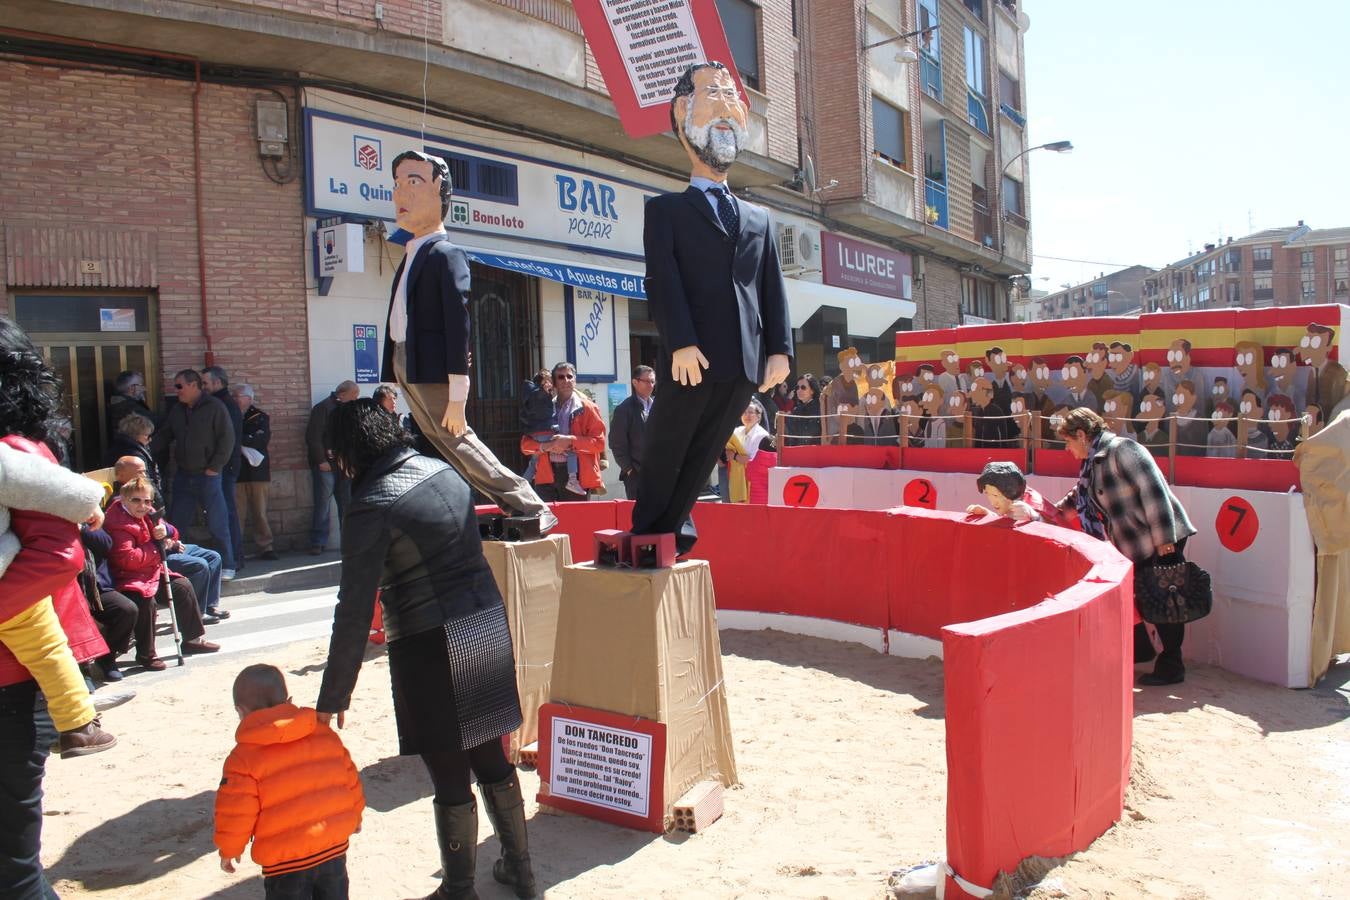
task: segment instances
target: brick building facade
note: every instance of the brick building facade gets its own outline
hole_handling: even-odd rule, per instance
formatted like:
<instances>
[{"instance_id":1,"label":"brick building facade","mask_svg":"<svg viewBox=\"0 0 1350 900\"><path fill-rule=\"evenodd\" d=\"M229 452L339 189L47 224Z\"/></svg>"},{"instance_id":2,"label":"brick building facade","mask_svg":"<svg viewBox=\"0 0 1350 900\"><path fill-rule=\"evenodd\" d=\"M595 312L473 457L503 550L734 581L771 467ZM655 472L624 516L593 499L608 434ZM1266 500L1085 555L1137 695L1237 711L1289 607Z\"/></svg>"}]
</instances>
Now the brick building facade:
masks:
<instances>
[{"instance_id":1,"label":"brick building facade","mask_svg":"<svg viewBox=\"0 0 1350 900\"><path fill-rule=\"evenodd\" d=\"M101 418L113 375L122 368L145 369L151 402L160 404L177 369L217 364L255 387L258 405L273 416L273 512L283 547L302 543L310 505L302 435L309 408L353 370L353 328L383 326L389 279L402 251L388 243L392 213L325 209L315 177L324 148L308 144L307 130L317 114L352 132L421 137L465 156L461 163L605 181L638 196L682 188L688 174L684 152L670 133L633 140L623 132L571 3L560 0L350 0L246 0L227 4L181 0L12 0L0 37L0 102L10 115L0 138L0 250L6 262L5 310L31 331L66 379L80 466L95 466L108 439ZM1022 17L1011 0L895 0L847 7L790 0L716 0L751 106L749 144L729 178L743 198L769 207L798 260L786 268L796 337L831 372L834 340L847 338L888 356L896 328L954 325L963 315L1007 319L1007 277L1029 270L1023 196L1009 219L995 224L987 211L1000 205L999 171L1022 173L1022 103L1000 103L1000 71L1020 85ZM524 227L509 236L452 220L452 239L480 251L473 279L500 310L476 309L483 360L470 418L504 459L514 455L518 382L535 367L574 355L572 317L583 302L570 285L500 267L539 260L594 266L641 278L640 225L626 220L613 246L569 246L534 228L552 212L546 191L512 198ZM614 334L612 355L583 386L606 407L634 364L654 361L657 335L640 297L604 294ZM830 280L818 257L826 231L906 262L904 281L869 293ZM923 66L887 62L906 41L864 52L863 45L914 29L922 5L938 11L943 101L923 93ZM315 267L316 229L338 222L360 225L365 272L319 279ZM945 120L946 180L951 199L941 223L929 222L923 122ZM878 156L873 104L880 99L908 116L899 166ZM260 104L284 102L288 139L281 158L262 158L256 131ZM978 34L986 87L983 129L968 122L966 32Z\"/></svg>"}]
</instances>

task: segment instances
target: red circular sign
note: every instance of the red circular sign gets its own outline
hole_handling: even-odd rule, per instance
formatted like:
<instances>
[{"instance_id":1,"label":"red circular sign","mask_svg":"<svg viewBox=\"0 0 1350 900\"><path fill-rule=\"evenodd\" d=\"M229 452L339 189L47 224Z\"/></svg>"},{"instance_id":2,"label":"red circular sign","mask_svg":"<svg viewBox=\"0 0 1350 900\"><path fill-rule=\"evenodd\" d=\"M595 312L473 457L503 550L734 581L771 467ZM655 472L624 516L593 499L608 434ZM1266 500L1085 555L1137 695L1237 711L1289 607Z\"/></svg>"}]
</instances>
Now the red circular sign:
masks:
<instances>
[{"instance_id":1,"label":"red circular sign","mask_svg":"<svg viewBox=\"0 0 1350 900\"><path fill-rule=\"evenodd\" d=\"M1259 531L1260 523L1256 512L1250 503L1240 497L1234 496L1224 501L1216 517L1215 528L1220 541L1227 549L1236 553L1244 551L1254 543Z\"/></svg>"},{"instance_id":2,"label":"red circular sign","mask_svg":"<svg viewBox=\"0 0 1350 900\"><path fill-rule=\"evenodd\" d=\"M815 507L819 501L819 488L814 479L809 476L800 474L789 477L784 486L783 497L785 505L791 507Z\"/></svg>"},{"instance_id":3,"label":"red circular sign","mask_svg":"<svg viewBox=\"0 0 1350 900\"><path fill-rule=\"evenodd\" d=\"M914 506L934 510L937 506L937 491L932 482L924 478L917 478L908 482L903 493L903 504L909 506Z\"/></svg>"}]
</instances>

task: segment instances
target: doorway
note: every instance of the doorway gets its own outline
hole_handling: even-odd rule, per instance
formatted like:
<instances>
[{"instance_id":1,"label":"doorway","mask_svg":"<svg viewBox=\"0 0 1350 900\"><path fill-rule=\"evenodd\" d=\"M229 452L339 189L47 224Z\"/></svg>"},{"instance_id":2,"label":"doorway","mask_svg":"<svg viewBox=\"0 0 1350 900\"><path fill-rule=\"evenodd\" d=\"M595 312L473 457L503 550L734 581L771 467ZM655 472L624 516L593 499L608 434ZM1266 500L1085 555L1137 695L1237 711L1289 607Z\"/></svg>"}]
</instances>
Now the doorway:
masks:
<instances>
[{"instance_id":1,"label":"doorway","mask_svg":"<svg viewBox=\"0 0 1350 900\"><path fill-rule=\"evenodd\" d=\"M524 470L525 458L520 449L520 407L523 386L540 366L540 330L537 279L476 263L471 265L472 291L472 390L467 409L467 415L479 437L502 463L518 473Z\"/></svg>"},{"instance_id":2,"label":"doorway","mask_svg":"<svg viewBox=\"0 0 1350 900\"><path fill-rule=\"evenodd\" d=\"M10 305L16 323L25 331L62 382L61 411L72 421L71 464L78 472L100 468L112 436L108 430L107 406L116 376L123 371L136 371L145 375L147 405L158 410L160 397L152 298L145 293L50 294L33 292L12 295Z\"/></svg>"}]
</instances>

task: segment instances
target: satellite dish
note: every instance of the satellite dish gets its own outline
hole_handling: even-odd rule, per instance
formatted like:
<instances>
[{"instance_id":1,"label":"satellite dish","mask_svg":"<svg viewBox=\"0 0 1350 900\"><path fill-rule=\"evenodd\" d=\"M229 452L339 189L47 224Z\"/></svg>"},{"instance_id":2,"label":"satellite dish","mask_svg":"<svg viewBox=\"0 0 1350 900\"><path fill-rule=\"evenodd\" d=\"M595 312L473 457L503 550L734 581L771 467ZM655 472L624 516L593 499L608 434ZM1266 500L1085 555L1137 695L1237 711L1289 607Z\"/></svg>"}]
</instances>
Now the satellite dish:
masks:
<instances>
[{"instance_id":1,"label":"satellite dish","mask_svg":"<svg viewBox=\"0 0 1350 900\"><path fill-rule=\"evenodd\" d=\"M806 154L804 159L803 170L803 177L806 189L809 194L815 194L817 189L816 174L814 163L810 154Z\"/></svg>"}]
</instances>

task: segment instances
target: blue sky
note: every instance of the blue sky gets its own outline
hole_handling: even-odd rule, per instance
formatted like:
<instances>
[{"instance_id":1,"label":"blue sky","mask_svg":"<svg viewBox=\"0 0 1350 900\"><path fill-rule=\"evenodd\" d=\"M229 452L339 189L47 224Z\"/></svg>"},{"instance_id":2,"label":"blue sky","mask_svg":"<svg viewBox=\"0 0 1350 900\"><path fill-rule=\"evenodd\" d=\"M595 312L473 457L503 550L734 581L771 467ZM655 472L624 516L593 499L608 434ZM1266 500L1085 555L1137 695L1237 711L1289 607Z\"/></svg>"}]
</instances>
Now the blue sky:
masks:
<instances>
[{"instance_id":1,"label":"blue sky","mask_svg":"<svg viewBox=\"0 0 1350 900\"><path fill-rule=\"evenodd\" d=\"M1033 287L1055 291L1063 281L1077 283L1127 264L1165 265L1212 241L1305 220L1312 228L1350 226L1350 0L1023 0L1031 25L1025 37L1028 134L1033 144L1069 138L1076 148L1071 153L1033 152L1029 194L1033 224ZM1050 257L1095 261L1067 263Z\"/></svg>"}]
</instances>

